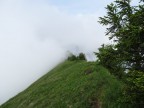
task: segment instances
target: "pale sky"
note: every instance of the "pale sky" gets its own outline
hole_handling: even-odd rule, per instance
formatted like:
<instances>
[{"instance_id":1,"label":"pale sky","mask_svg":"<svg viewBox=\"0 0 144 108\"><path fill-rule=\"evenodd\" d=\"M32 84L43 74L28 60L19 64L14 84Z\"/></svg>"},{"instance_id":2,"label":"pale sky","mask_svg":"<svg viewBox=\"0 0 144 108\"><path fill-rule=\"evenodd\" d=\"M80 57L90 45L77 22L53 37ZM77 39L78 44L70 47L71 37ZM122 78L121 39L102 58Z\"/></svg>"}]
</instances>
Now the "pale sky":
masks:
<instances>
[{"instance_id":1,"label":"pale sky","mask_svg":"<svg viewBox=\"0 0 144 108\"><path fill-rule=\"evenodd\" d=\"M108 43L108 39L105 36L105 27L101 26L98 22L98 17L102 16L107 12L104 8L108 4L114 0L99 0L101 1L93 0L0 0L0 62L0 105L26 88L35 81L55 66L66 58L66 53L69 49L72 52L83 52L90 56L94 52L104 43Z\"/></svg>"}]
</instances>

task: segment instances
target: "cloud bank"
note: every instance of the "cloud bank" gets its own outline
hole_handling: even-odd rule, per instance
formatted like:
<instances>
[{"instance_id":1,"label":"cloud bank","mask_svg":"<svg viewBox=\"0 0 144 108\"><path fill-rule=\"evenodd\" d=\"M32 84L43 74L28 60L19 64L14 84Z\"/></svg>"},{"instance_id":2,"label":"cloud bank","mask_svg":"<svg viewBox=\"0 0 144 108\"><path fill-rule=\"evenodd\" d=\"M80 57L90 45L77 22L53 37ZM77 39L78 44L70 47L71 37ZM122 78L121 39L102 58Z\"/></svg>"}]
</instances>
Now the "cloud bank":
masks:
<instances>
[{"instance_id":1,"label":"cloud bank","mask_svg":"<svg viewBox=\"0 0 144 108\"><path fill-rule=\"evenodd\" d=\"M1 0L0 3L0 63L0 105L4 102L29 86L33 82L43 75L55 66L66 58L66 52L69 50L73 52L84 52L89 56L93 51L97 51L97 48L103 43L107 42L107 40L104 36L103 32L104 28L100 26L97 22L98 18L98 14L78 14L74 15L66 13L60 10L55 6L50 5L42 0L41 2L37 0Z\"/></svg>"}]
</instances>

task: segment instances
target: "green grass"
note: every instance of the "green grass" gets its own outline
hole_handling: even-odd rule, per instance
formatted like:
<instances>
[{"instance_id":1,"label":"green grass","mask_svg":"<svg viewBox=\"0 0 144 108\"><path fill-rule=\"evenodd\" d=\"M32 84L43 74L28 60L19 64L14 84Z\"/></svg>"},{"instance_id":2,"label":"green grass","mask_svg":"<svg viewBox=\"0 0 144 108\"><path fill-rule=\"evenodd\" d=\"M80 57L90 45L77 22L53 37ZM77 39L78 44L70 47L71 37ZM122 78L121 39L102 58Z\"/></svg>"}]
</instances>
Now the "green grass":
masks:
<instances>
[{"instance_id":1,"label":"green grass","mask_svg":"<svg viewBox=\"0 0 144 108\"><path fill-rule=\"evenodd\" d=\"M16 96L1 106L0 107L1 108L99 108L100 106L103 108L122 108L122 105L118 103L117 99L121 94L121 89L122 83L117 80L111 75L109 73L106 69L99 65L95 63L82 61L66 61L55 68L49 72L33 84L27 89Z\"/></svg>"}]
</instances>

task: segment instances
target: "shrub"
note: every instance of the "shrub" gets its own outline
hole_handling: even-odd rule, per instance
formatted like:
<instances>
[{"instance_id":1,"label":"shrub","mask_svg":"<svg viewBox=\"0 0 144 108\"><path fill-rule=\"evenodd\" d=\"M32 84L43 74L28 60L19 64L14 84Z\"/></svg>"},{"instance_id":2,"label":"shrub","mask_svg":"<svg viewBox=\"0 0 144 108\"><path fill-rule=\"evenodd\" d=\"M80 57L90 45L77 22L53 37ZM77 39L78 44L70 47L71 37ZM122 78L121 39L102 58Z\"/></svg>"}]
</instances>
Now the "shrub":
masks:
<instances>
[{"instance_id":1,"label":"shrub","mask_svg":"<svg viewBox=\"0 0 144 108\"><path fill-rule=\"evenodd\" d=\"M95 53L98 59L97 61L102 65L109 70L111 74L115 75L116 77L121 79L124 75L124 66L121 59L123 57L120 57L119 52L115 49L113 45L103 45L101 46L103 47L99 48L99 52L97 53Z\"/></svg>"},{"instance_id":2,"label":"shrub","mask_svg":"<svg viewBox=\"0 0 144 108\"><path fill-rule=\"evenodd\" d=\"M124 94L123 92L124 96L124 99L123 99L126 103L130 103L134 108L142 108L144 105L144 73L139 71L133 70L135 71L131 71L126 75L128 75L126 81L126 87L124 89Z\"/></svg>"},{"instance_id":3,"label":"shrub","mask_svg":"<svg viewBox=\"0 0 144 108\"><path fill-rule=\"evenodd\" d=\"M82 53L81 53L77 56L71 53L70 52L68 59L69 61L82 60L86 60L85 55Z\"/></svg>"},{"instance_id":4,"label":"shrub","mask_svg":"<svg viewBox=\"0 0 144 108\"><path fill-rule=\"evenodd\" d=\"M80 53L78 57L76 57L80 60L86 60L85 55L84 53Z\"/></svg>"},{"instance_id":5,"label":"shrub","mask_svg":"<svg viewBox=\"0 0 144 108\"><path fill-rule=\"evenodd\" d=\"M77 57L76 56L72 54L72 56L71 54L68 58L69 61L73 61L77 60Z\"/></svg>"}]
</instances>

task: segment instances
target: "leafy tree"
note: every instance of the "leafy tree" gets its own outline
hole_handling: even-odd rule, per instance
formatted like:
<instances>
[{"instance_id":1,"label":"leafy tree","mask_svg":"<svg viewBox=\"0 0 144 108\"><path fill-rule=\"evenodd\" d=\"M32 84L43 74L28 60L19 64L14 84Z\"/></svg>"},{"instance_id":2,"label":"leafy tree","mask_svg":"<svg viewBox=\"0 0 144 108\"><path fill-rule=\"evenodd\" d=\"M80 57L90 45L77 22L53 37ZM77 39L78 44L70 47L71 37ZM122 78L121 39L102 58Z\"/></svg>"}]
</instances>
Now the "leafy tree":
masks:
<instances>
[{"instance_id":1,"label":"leafy tree","mask_svg":"<svg viewBox=\"0 0 144 108\"><path fill-rule=\"evenodd\" d=\"M132 104L134 108L142 108L144 105L144 76L143 72L137 71L130 71L127 75L127 77L126 82L128 86L125 87L124 92L123 91L124 97L122 98L123 100L121 101L126 102Z\"/></svg>"},{"instance_id":2,"label":"leafy tree","mask_svg":"<svg viewBox=\"0 0 144 108\"><path fill-rule=\"evenodd\" d=\"M107 6L107 15L103 17L100 17L100 21L99 22L104 25L108 26L106 35L108 35L110 39L114 39L113 40L116 44L115 46L122 58L125 59L125 65L130 68L136 70L144 71L144 28L144 6L143 4L136 7L130 5L130 0L117 0L114 2Z\"/></svg>"},{"instance_id":3,"label":"leafy tree","mask_svg":"<svg viewBox=\"0 0 144 108\"><path fill-rule=\"evenodd\" d=\"M144 105L144 54L144 3L143 5L144 0L140 1L138 6L131 6L131 1L129 0L117 0L112 3L106 7L107 11L107 15L103 17L100 17L100 24L107 26L107 29L106 34L109 38L110 40L112 39L115 43L113 47L111 46L103 47L99 49L99 53L97 55L101 63L111 71L114 75L118 76L120 75L115 73L120 72L122 71L115 71L119 69L128 69L126 81L126 87L124 90L124 96L125 96L124 100L125 102L129 102L135 108L137 107L140 108ZM113 66L115 67L113 69L112 65Z\"/></svg>"},{"instance_id":4,"label":"leafy tree","mask_svg":"<svg viewBox=\"0 0 144 108\"><path fill-rule=\"evenodd\" d=\"M81 53L77 56L69 52L68 60L70 61L81 60L86 60L85 55L84 53Z\"/></svg>"},{"instance_id":5,"label":"leafy tree","mask_svg":"<svg viewBox=\"0 0 144 108\"><path fill-rule=\"evenodd\" d=\"M99 53L95 53L98 59L98 62L102 65L108 69L109 69L110 72L117 77L121 79L123 77L124 73L124 67L123 62L120 57L119 53L114 47L114 45L102 45L101 49L100 47L99 49Z\"/></svg>"},{"instance_id":6,"label":"leafy tree","mask_svg":"<svg viewBox=\"0 0 144 108\"><path fill-rule=\"evenodd\" d=\"M75 56L75 55L71 53L68 57L69 62L70 61L74 61L77 60L77 56Z\"/></svg>"},{"instance_id":7,"label":"leafy tree","mask_svg":"<svg viewBox=\"0 0 144 108\"><path fill-rule=\"evenodd\" d=\"M85 55L84 53L80 53L78 57L79 60L86 60Z\"/></svg>"}]
</instances>

